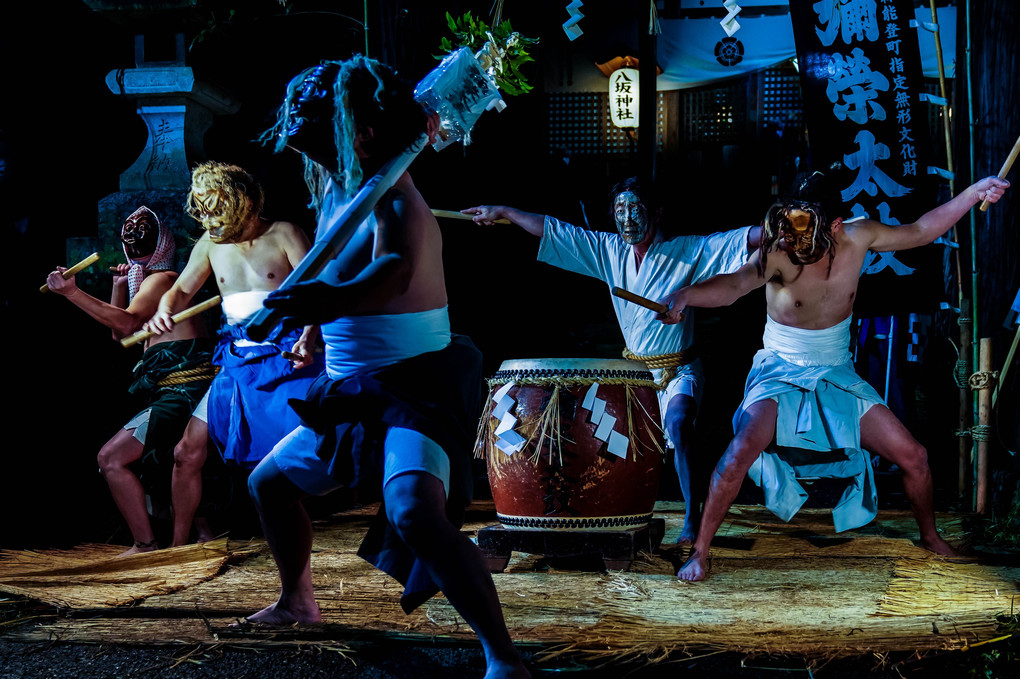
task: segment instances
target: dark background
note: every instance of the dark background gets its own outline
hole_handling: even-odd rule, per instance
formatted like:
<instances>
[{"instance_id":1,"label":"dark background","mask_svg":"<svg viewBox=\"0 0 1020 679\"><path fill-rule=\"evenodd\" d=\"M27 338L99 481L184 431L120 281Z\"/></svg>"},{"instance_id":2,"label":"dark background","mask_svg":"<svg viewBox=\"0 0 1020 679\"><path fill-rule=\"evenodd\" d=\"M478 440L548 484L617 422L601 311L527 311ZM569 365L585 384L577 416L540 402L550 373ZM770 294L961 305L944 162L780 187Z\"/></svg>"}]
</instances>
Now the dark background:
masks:
<instances>
[{"instance_id":1,"label":"dark background","mask_svg":"<svg viewBox=\"0 0 1020 679\"><path fill-rule=\"evenodd\" d=\"M0 205L7 258L3 269L6 444L0 486L0 548L63 546L83 541L129 540L96 467L96 453L135 410L125 391L141 349L121 349L106 330L57 295L37 293L47 273L66 261L66 238L96 235L96 201L118 190L118 178L143 149L147 133L131 102L113 95L103 81L110 70L134 66L133 34L144 29L149 60L172 52L171 31L183 30L191 46L186 59L198 77L227 89L243 103L237 114L217 117L204 142L207 158L241 164L260 178L267 192L266 217L293 221L310 232L314 225L297 157L273 155L253 141L271 124L287 80L319 59L343 59L364 48L361 2L291 2L289 11L272 0L249 1L233 14L225 3L205 2L181 15L137 14L125 23L92 11L78 0L8 4L0 28L3 105L0 120L6 165L0 185ZM582 224L585 214L594 228L608 228L605 193L613 182L638 170L635 159L588 161L548 152L542 74L573 48L559 27L567 17L561 4L532 1L507 3L505 15L519 32L542 39L533 52L539 61L524 68L536 91L524 97L507 97L507 110L484 115L472 133L474 144L423 153L411 169L421 192L433 207L452 210L483 203L503 203ZM534 262L538 240L513 226L478 227L469 222L442 221L447 281L453 330L470 335L483 352L488 375L504 360L531 357L619 357L623 346L604 284ZM659 160L659 175L666 199L664 220L674 232L702 234L758 222L771 200L769 175L781 174L785 141L754 139L735 149L704 149ZM697 330L709 380L700 420L700 457L711 467L731 435L730 421L765 320L760 290L727 309L700 314ZM486 2L369 3L369 52L415 82L435 66L440 38L448 34L444 13L471 11L487 20L492 3ZM627 2L614 14L601 14L586 3L586 38L621 31L622 42L636 46L637 39L628 35ZM945 433L955 416L955 388L947 374L937 380L940 430L915 432L922 438ZM925 444L938 450L947 470L955 469L955 439ZM955 500L955 479L936 470L942 507ZM105 299L109 289L88 290Z\"/></svg>"}]
</instances>

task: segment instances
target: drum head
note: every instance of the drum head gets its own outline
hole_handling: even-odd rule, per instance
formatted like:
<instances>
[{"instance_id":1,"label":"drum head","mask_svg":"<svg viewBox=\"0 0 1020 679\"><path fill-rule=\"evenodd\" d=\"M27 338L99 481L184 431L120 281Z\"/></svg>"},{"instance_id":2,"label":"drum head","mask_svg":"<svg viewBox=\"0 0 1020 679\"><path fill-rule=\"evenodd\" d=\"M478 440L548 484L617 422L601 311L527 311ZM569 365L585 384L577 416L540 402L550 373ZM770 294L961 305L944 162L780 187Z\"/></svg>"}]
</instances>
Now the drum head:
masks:
<instances>
[{"instance_id":1,"label":"drum head","mask_svg":"<svg viewBox=\"0 0 1020 679\"><path fill-rule=\"evenodd\" d=\"M650 373L645 363L638 361L619 359L540 358L507 360L502 363L499 370L501 374L519 373L532 374L560 375L591 374L603 374L615 372L644 372L645 376L633 376L639 379L651 379Z\"/></svg>"}]
</instances>

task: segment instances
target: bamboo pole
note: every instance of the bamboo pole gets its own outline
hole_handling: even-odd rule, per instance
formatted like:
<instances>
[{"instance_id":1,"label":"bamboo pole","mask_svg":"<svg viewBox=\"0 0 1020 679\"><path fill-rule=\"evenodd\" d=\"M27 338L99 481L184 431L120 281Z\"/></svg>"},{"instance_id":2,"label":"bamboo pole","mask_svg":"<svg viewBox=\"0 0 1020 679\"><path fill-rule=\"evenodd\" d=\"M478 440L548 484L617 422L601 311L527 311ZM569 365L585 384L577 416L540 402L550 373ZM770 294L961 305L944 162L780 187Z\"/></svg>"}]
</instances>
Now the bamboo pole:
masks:
<instances>
[{"instance_id":1,"label":"bamboo pole","mask_svg":"<svg viewBox=\"0 0 1020 679\"><path fill-rule=\"evenodd\" d=\"M978 422L980 428L977 433L977 450L975 511L980 514L986 514L988 507L988 465L991 412L992 388L994 381L990 376L992 369L992 338L981 338L979 343L980 361L980 372L983 378L988 378L978 390Z\"/></svg>"},{"instance_id":2,"label":"bamboo pole","mask_svg":"<svg viewBox=\"0 0 1020 679\"><path fill-rule=\"evenodd\" d=\"M951 131L945 70L940 31L935 31L933 35L935 44L939 79L940 96L948 102L943 108L943 124L947 158L947 165L946 169L951 175L949 182L951 196L955 196L955 185L954 166L951 143ZM934 0L929 0L932 23L938 25L938 18ZM953 230L954 241L959 242L956 233L956 227L954 223Z\"/></svg>"},{"instance_id":3,"label":"bamboo pole","mask_svg":"<svg viewBox=\"0 0 1020 679\"><path fill-rule=\"evenodd\" d=\"M972 350L972 344L971 325L969 321L970 304L969 300L963 299L959 318L961 344L957 375L957 383L959 387L958 459L958 495L961 500L965 498L968 487L969 471L972 467L971 458L970 422L973 410L972 401L968 379L971 372Z\"/></svg>"},{"instance_id":4,"label":"bamboo pole","mask_svg":"<svg viewBox=\"0 0 1020 679\"><path fill-rule=\"evenodd\" d=\"M993 410L996 408L1000 385L1006 383L1015 354L1020 343L1020 325L1018 325L1015 333L1002 370L993 390L991 406Z\"/></svg>"},{"instance_id":5,"label":"bamboo pole","mask_svg":"<svg viewBox=\"0 0 1020 679\"><path fill-rule=\"evenodd\" d=\"M967 94L967 109L969 172L972 183L974 179L976 163L975 143L976 123L974 109L973 70L973 40L974 26L972 20L972 0L965 0L965 74ZM970 328L972 361L976 362L980 360L979 356L980 352L974 350L974 338L979 335L978 285L979 279L977 248L977 211L969 209L970 271L971 284L970 289ZM970 422L976 421L977 395L972 393ZM972 456L976 457L972 440Z\"/></svg>"},{"instance_id":6,"label":"bamboo pole","mask_svg":"<svg viewBox=\"0 0 1020 679\"><path fill-rule=\"evenodd\" d=\"M973 399L966 381L966 376L958 376L959 393L958 450L958 497L962 500L965 496L971 461L970 422L973 410ZM970 302L965 299L963 282L964 276L958 226L954 224L951 230L951 240L958 245L953 254L957 277L957 304L960 309L959 321L960 331L960 364L971 366L972 342L970 319ZM952 143L949 99L941 39L941 30L933 32L939 78L939 86L940 96L947 102L943 107L943 126L946 155L946 169L950 174L949 182L949 196L956 196L955 170ZM931 20L938 27L938 16L934 0L929 0ZM971 372L968 366L966 373Z\"/></svg>"},{"instance_id":7,"label":"bamboo pole","mask_svg":"<svg viewBox=\"0 0 1020 679\"><path fill-rule=\"evenodd\" d=\"M221 296L217 295L197 305L188 308L172 316L171 319L175 324L204 312L220 304L221 302ZM152 337L156 334L150 331L142 330L124 338L120 342L122 346L126 348Z\"/></svg>"},{"instance_id":8,"label":"bamboo pole","mask_svg":"<svg viewBox=\"0 0 1020 679\"><path fill-rule=\"evenodd\" d=\"M98 253L93 253L73 266L61 273L62 277L66 280L98 261L99 257ZM42 294L49 290L48 284L43 284L39 289Z\"/></svg>"}]
</instances>

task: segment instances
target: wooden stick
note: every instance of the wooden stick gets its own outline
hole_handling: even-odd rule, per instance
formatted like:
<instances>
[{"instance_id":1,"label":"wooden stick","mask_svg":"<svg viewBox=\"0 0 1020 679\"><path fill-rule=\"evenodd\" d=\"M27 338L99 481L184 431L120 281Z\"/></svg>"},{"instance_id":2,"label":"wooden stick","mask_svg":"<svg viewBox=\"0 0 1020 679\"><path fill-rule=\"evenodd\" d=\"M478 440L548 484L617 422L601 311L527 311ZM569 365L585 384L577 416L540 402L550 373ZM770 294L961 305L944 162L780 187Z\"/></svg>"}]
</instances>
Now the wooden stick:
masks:
<instances>
[{"instance_id":1,"label":"wooden stick","mask_svg":"<svg viewBox=\"0 0 1020 679\"><path fill-rule=\"evenodd\" d=\"M638 295L619 287L612 287L612 295L659 313L663 313L669 310L667 306Z\"/></svg>"},{"instance_id":2,"label":"wooden stick","mask_svg":"<svg viewBox=\"0 0 1020 679\"><path fill-rule=\"evenodd\" d=\"M999 393L999 387L1007 382L1014 356L1020 343L1020 325L1018 325L1004 364L1003 369L1000 373L992 393L991 409L995 410Z\"/></svg>"},{"instance_id":3,"label":"wooden stick","mask_svg":"<svg viewBox=\"0 0 1020 679\"><path fill-rule=\"evenodd\" d=\"M217 295L197 305L188 308L172 316L171 319L175 324L204 312L220 304L221 302L221 296ZM130 347L157 334L150 331L142 330L124 338L120 342L123 347Z\"/></svg>"},{"instance_id":4,"label":"wooden stick","mask_svg":"<svg viewBox=\"0 0 1020 679\"><path fill-rule=\"evenodd\" d=\"M1020 138L1019 136L997 176L1000 179L1004 179L1010 170L1014 162L1020 153ZM982 212L987 211L989 204L989 200L984 200L981 204L979 208Z\"/></svg>"},{"instance_id":5,"label":"wooden stick","mask_svg":"<svg viewBox=\"0 0 1020 679\"><path fill-rule=\"evenodd\" d=\"M98 253L93 253L62 273L62 277L66 280L98 261L99 257ZM40 292L44 293L50 289L46 283L40 287Z\"/></svg>"},{"instance_id":6,"label":"wooden stick","mask_svg":"<svg viewBox=\"0 0 1020 679\"><path fill-rule=\"evenodd\" d=\"M456 211L433 209L431 211L434 216L438 217L465 220L473 220L474 215L467 214ZM510 220L506 219L499 219L494 221L494 223L501 224L511 224Z\"/></svg>"}]
</instances>

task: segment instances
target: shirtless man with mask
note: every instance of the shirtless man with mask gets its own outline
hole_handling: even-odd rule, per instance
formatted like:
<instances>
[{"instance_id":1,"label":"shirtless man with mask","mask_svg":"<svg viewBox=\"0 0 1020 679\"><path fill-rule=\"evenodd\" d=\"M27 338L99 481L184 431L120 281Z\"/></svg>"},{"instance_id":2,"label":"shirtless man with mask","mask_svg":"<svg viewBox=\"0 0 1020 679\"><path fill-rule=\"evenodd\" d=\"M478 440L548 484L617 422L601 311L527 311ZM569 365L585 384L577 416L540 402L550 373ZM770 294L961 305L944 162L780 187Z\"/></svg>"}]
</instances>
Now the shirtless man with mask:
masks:
<instances>
[{"instance_id":1,"label":"shirtless man with mask","mask_svg":"<svg viewBox=\"0 0 1020 679\"><path fill-rule=\"evenodd\" d=\"M713 275L738 269L758 243L760 227L748 227L706 236L682 236L666 240L659 228L659 208L650 189L634 177L615 185L610 193L617 234L598 232L570 225L553 217L526 212L512 207L487 205L468 208L461 212L473 215L475 223L490 224L504 218L541 239L538 259L557 267L603 280L610 287L620 287L645 298L656 299L677 287L701 281ZM665 388L658 392L664 432L675 451L674 461L686 506L685 522L677 544L690 544L695 540L705 488L692 482L691 438L703 390L704 378L700 361L695 353L693 319L668 327L656 322L654 312L613 296L612 302L626 345L624 358L654 361L653 376Z\"/></svg>"},{"instance_id":2,"label":"shirtless man with mask","mask_svg":"<svg viewBox=\"0 0 1020 679\"><path fill-rule=\"evenodd\" d=\"M261 307L266 295L275 290L307 252L310 244L303 232L290 222L269 221L261 215L264 198L261 186L242 167L216 162L205 162L194 169L186 211L206 230L194 247L183 273L162 297L146 329L159 334L176 331L171 316L187 307L210 275L214 277L221 295L225 321L212 363L221 367L174 452L173 494L175 546L188 543L191 520L201 500L201 473L211 439L226 462L252 470L280 439L298 425L298 419L286 403L289 398L303 396L322 368L312 355L317 332L314 326L276 335L259 344L248 339L243 326ZM291 359L283 356L284 350L293 353Z\"/></svg>"},{"instance_id":3,"label":"shirtless man with mask","mask_svg":"<svg viewBox=\"0 0 1020 679\"><path fill-rule=\"evenodd\" d=\"M481 354L468 338L451 333L439 225L406 170L383 196L355 234L317 279L290 285L270 295L265 305L300 323L321 323L327 369L302 401L291 401L303 423L273 450L253 472L248 484L279 570L281 589L278 601L248 617L250 623L288 626L321 621L312 581L312 526L302 503L309 495L323 495L341 487L357 487L360 499L381 494L382 505L357 554L405 585L400 605L408 613L440 591L476 633L484 649L488 679L529 677L507 631L495 586L478 548L460 529L472 489L471 448L482 405ZM325 238L360 189L386 163L439 123L414 101L412 89L383 64L358 56L343 62L323 62L292 78L277 124L268 135L278 151L288 146L302 153L318 217L317 238Z\"/></svg>"},{"instance_id":4,"label":"shirtless man with mask","mask_svg":"<svg viewBox=\"0 0 1020 679\"><path fill-rule=\"evenodd\" d=\"M146 505L145 488L130 466L141 459L145 470L152 464L170 463L172 446L178 441L196 406L212 379L211 346L200 319L189 319L164 334L147 339L142 359L136 367L130 393L147 399L147 406L104 445L98 456L99 466L118 508L131 530L134 545L121 556L157 549L157 544ZM104 325L112 329L114 339L120 339L139 330L155 311L162 295L173 286L179 275L172 269L175 249L173 235L147 207L141 207L126 219L120 237L129 264L119 264L114 275L111 302L105 303L79 289L73 276L66 280L62 276L63 266L48 275L47 282L50 290L64 297ZM188 516L188 530L193 519Z\"/></svg>"},{"instance_id":5,"label":"shirtless man with mask","mask_svg":"<svg viewBox=\"0 0 1020 679\"><path fill-rule=\"evenodd\" d=\"M664 325L680 322L687 308L726 306L752 290L766 285L767 315L763 349L756 354L747 382L744 399L734 418L735 435L713 473L701 526L690 557L677 573L680 580L695 581L706 577L709 545L737 494L747 469L774 443L782 449L872 451L901 468L904 488L920 530L920 546L944 556L955 553L937 532L933 511L933 484L925 450L889 410L872 387L856 375L849 355L851 315L863 262L867 251L888 252L918 247L935 241L979 201L997 202L1010 183L994 177L985 178L909 225L890 226L867 219L844 221L837 172L815 173L802 182L794 194L773 206L766 217L761 246L751 260L737 271L674 291L660 300L670 308L658 316Z\"/></svg>"}]
</instances>

